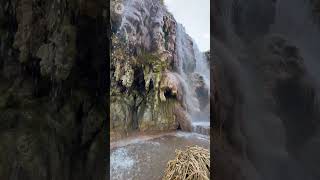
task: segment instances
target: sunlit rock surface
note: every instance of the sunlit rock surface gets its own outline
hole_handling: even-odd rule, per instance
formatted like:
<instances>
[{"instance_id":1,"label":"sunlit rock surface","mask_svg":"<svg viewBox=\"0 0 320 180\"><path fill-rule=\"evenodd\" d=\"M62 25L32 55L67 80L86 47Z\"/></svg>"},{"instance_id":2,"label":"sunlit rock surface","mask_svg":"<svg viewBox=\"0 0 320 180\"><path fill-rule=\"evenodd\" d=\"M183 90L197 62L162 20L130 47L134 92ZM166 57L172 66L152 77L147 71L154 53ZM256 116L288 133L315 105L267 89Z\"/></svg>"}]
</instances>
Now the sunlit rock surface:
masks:
<instances>
[{"instance_id":1,"label":"sunlit rock surface","mask_svg":"<svg viewBox=\"0 0 320 180\"><path fill-rule=\"evenodd\" d=\"M110 123L112 140L118 139L127 136L131 133L137 131L163 131L179 129L192 131L190 111L199 110L199 101L195 94L191 97L188 92L193 95L187 81L189 75L195 70L196 62L194 44L190 36L186 34L184 28L176 22L172 15L167 10L163 3L158 0L126 0L122 1L112 0L111 5L112 41L111 82L111 119ZM199 96L201 90L196 90ZM195 98L191 103L190 98ZM195 107L190 107L190 105L195 105Z\"/></svg>"}]
</instances>

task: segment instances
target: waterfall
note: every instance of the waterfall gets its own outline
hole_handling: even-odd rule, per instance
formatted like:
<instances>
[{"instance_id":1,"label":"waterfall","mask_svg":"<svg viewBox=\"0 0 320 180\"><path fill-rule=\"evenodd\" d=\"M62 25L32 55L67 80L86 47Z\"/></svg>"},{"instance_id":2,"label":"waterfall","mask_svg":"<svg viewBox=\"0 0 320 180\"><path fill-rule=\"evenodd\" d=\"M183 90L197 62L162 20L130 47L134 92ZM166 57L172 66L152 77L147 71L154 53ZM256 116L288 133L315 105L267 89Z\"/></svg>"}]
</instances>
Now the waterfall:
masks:
<instances>
[{"instance_id":1,"label":"waterfall","mask_svg":"<svg viewBox=\"0 0 320 180\"><path fill-rule=\"evenodd\" d=\"M195 43L193 45L193 49L195 54L196 62L196 67L195 72L201 75L204 79L205 85L207 86L210 91L210 71L208 65L209 67L208 61L203 52L202 54Z\"/></svg>"},{"instance_id":2,"label":"waterfall","mask_svg":"<svg viewBox=\"0 0 320 180\"><path fill-rule=\"evenodd\" d=\"M190 48L189 49L187 45L189 42L189 38L188 40L183 27L181 24L178 24L176 34L177 32L176 40L177 58L178 58L175 65L179 75L179 79L180 79L184 89L186 106L189 113L192 113L200 110L199 107L199 102L192 92L191 82L189 76L190 78L190 75L193 71L192 67L193 61L193 53Z\"/></svg>"},{"instance_id":3,"label":"waterfall","mask_svg":"<svg viewBox=\"0 0 320 180\"><path fill-rule=\"evenodd\" d=\"M204 54L205 53L200 52L195 42L185 32L184 27L178 23L176 33L176 54L175 67L184 90L184 101L188 112L192 120L193 127L195 132L203 133L203 127L209 128L209 104L205 107L201 107L202 101L209 101L210 83L210 77L209 64ZM209 97L204 100L198 97L197 96L195 90L197 83L203 83L196 80L201 80L204 84L204 88L207 90L205 95ZM196 77L200 79L193 80L193 77Z\"/></svg>"}]
</instances>

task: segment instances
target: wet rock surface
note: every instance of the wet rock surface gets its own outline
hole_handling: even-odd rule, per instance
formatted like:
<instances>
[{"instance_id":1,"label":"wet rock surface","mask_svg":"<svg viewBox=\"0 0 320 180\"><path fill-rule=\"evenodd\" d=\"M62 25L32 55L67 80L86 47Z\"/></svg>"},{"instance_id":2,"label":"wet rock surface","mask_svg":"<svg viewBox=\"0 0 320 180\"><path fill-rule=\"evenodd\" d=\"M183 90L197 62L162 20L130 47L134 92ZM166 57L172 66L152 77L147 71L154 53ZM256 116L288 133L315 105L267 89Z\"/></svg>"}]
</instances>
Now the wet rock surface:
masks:
<instances>
[{"instance_id":1,"label":"wet rock surface","mask_svg":"<svg viewBox=\"0 0 320 180\"><path fill-rule=\"evenodd\" d=\"M138 138L132 139L124 146L119 146L111 149L110 164L110 169L111 179L117 180L124 179L162 179L168 161L174 159L175 155L175 150L180 149L185 150L189 146L193 146L197 145L204 148L209 149L209 140L208 136L202 136L197 134L181 132L177 132L160 136L152 139L146 140L141 140Z\"/></svg>"},{"instance_id":2,"label":"wet rock surface","mask_svg":"<svg viewBox=\"0 0 320 180\"><path fill-rule=\"evenodd\" d=\"M112 0L111 6L112 43L111 80L111 119L110 123L112 140L123 138L136 131L159 131L180 129L188 131L192 130L186 99L186 84L185 80L181 78L180 70L194 72L196 64L196 59L194 51L193 42L190 36L186 34L184 28L176 22L172 14L168 12L166 8L162 2L157 0L123 0L125 1Z\"/></svg>"},{"instance_id":3,"label":"wet rock surface","mask_svg":"<svg viewBox=\"0 0 320 180\"><path fill-rule=\"evenodd\" d=\"M107 69L101 68L107 65L106 57L107 41L105 26L105 20L102 14L103 9L107 9L104 2L87 0L81 2L60 0L51 1L17 0L1 1L0 6L1 21L0 32L0 124L1 131L0 136L0 179L25 180L49 179L56 180L89 179L105 179L105 147L103 137L103 122L106 117L106 85Z\"/></svg>"},{"instance_id":4,"label":"wet rock surface","mask_svg":"<svg viewBox=\"0 0 320 180\"><path fill-rule=\"evenodd\" d=\"M201 75L197 73L193 73L191 77L191 79L193 86L193 92L195 95L199 100L200 104L199 108L201 109L205 109L205 108L209 103L209 89L206 85L204 81L204 79Z\"/></svg>"},{"instance_id":5,"label":"wet rock surface","mask_svg":"<svg viewBox=\"0 0 320 180\"><path fill-rule=\"evenodd\" d=\"M192 125L192 132L193 132L204 135L209 136L210 136L210 122L201 121L199 122L193 122Z\"/></svg>"}]
</instances>

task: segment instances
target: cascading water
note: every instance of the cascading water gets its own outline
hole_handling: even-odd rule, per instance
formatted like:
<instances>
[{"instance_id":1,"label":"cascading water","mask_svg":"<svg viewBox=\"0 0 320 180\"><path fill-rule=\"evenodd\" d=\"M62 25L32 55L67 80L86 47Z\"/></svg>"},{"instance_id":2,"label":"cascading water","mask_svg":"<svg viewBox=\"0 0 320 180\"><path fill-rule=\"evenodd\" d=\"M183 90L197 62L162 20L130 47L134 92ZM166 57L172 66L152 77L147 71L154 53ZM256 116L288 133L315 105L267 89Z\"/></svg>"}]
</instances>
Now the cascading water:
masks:
<instances>
[{"instance_id":1,"label":"cascading water","mask_svg":"<svg viewBox=\"0 0 320 180\"><path fill-rule=\"evenodd\" d=\"M165 133L165 131L177 128L177 122L182 130L190 130L189 118L196 122L195 115L204 114L208 117L209 113L208 103L203 103L198 94L209 94L209 72L206 60L186 33L181 25L176 26L176 21L159 0L114 0L114 6L120 8L113 13L114 25L113 31L114 39L112 52L114 71L118 78L111 76L116 88L110 90L118 91L117 86L121 85L119 90L124 92L113 96L130 96L116 98L110 103L115 106L114 110L122 109L126 110L113 113L110 107L110 111L113 115L110 121L120 128L115 128L110 131L110 137L114 131L117 137L117 131L124 131L122 137L131 136L119 141L111 141L110 160L110 179L158 179L164 175L161 169L165 169L167 162L173 157L176 149L184 149L188 146L199 146L209 149L209 137L201 134L210 134L197 129L197 133L173 132ZM195 91L193 75L198 81L198 92ZM209 118L205 118L206 124L209 128ZM134 128L131 127L132 122L136 123ZM131 83L122 83L130 81L126 79L132 79ZM122 74L121 68L126 68ZM171 63L175 62L174 68ZM169 63L159 63L160 61Z\"/></svg>"},{"instance_id":2,"label":"cascading water","mask_svg":"<svg viewBox=\"0 0 320 180\"><path fill-rule=\"evenodd\" d=\"M192 119L192 124L195 129L199 126L209 129L209 106L210 76L208 64L204 53L199 51L198 47L187 33L182 25L177 24L175 34L175 49L170 53L174 53L175 73L170 73L178 80L180 85L183 90L183 103L188 113L190 119ZM118 15L119 21L117 30L117 34L126 41L127 51L130 52L135 48L130 48L129 45L133 46L137 45L141 46L141 49L152 52L155 50L158 52L162 52L164 48L162 40L165 35L162 28L164 21L165 8L156 0L142 1L144 0L123 0L119 6L119 10L115 11L116 18ZM200 130L194 130L201 133ZM133 55L136 52L132 52Z\"/></svg>"},{"instance_id":3,"label":"cascading water","mask_svg":"<svg viewBox=\"0 0 320 180\"><path fill-rule=\"evenodd\" d=\"M191 89L191 85L189 77L193 70L192 66L193 62L193 52L189 49L188 49L187 45L189 42L182 26L182 25L178 24L177 27L176 47L177 51L177 64L175 65L179 74L179 76L185 92L185 101L187 109L189 113L192 113L196 111L199 111L199 103L197 99L192 94Z\"/></svg>"},{"instance_id":4,"label":"cascading water","mask_svg":"<svg viewBox=\"0 0 320 180\"><path fill-rule=\"evenodd\" d=\"M195 72L199 74L201 74L204 79L204 82L207 88L210 90L210 71L208 65L209 67L208 61L205 56L203 52L202 54L195 43L193 44L193 48L195 55L196 61L196 65Z\"/></svg>"},{"instance_id":5,"label":"cascading water","mask_svg":"<svg viewBox=\"0 0 320 180\"><path fill-rule=\"evenodd\" d=\"M176 41L177 57L175 66L178 73L178 77L180 80L184 89L184 100L189 114L192 120L193 131L203 134L209 134L208 130L210 125L209 118L209 103L205 107L201 107L202 101L206 101L209 99L207 98L204 100L197 97L195 87L198 82L191 77L197 76L201 82L206 90L205 95L206 97L209 97L210 83L210 73L207 61L203 53L200 52L197 46L185 32L184 27L178 23L176 33Z\"/></svg>"}]
</instances>

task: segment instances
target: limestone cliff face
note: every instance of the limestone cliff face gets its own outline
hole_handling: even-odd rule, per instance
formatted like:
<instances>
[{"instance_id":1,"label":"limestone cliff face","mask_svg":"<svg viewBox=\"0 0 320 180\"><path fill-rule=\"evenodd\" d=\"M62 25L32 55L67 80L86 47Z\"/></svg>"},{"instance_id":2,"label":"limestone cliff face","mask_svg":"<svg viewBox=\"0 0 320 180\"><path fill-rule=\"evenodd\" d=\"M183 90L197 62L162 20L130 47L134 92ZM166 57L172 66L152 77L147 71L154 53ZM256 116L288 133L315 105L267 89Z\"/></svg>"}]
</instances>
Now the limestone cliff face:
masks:
<instances>
[{"instance_id":1,"label":"limestone cliff face","mask_svg":"<svg viewBox=\"0 0 320 180\"><path fill-rule=\"evenodd\" d=\"M66 0L42 1L38 0L8 0L0 2L0 143L0 179L8 179L41 180L46 179L59 180L82 179L103 179L105 175L105 164L104 160L105 150L103 135L103 122L106 118L106 91L107 63L106 58L107 41L105 23L108 18L102 16L103 10L107 9L104 1L82 0L84 1Z\"/></svg>"},{"instance_id":2,"label":"limestone cliff face","mask_svg":"<svg viewBox=\"0 0 320 180\"><path fill-rule=\"evenodd\" d=\"M184 89L181 81L177 75L176 65L178 60L177 55L177 23L173 17L166 9L160 0L145 0L147 1L133 0L120 1L112 0L111 5L112 41L111 82L111 119L110 123L111 131L111 138L117 138L133 131L148 131L171 130L176 129L179 127L185 130L190 130L190 123L186 112L186 108L184 102ZM185 64L184 68L194 68L195 64L195 57L193 53L193 43L190 37L183 31L183 36L188 37L186 42L182 45L190 50L190 60Z\"/></svg>"}]
</instances>

